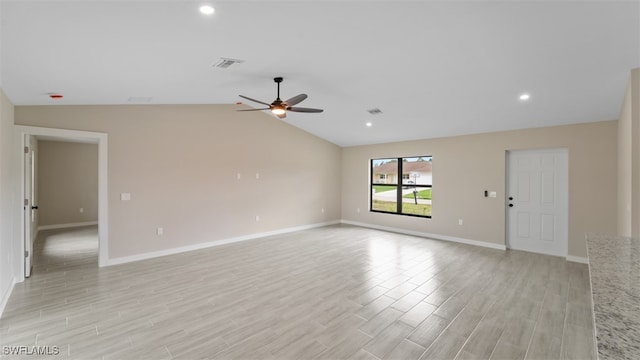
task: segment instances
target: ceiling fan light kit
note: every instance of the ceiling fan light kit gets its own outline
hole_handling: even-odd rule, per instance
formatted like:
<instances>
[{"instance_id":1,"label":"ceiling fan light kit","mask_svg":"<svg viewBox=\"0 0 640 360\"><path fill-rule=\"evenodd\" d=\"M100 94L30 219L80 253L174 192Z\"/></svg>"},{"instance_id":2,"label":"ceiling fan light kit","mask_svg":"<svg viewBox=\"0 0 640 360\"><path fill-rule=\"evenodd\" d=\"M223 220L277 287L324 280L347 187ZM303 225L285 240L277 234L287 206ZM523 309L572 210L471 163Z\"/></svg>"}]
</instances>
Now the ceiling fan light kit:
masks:
<instances>
[{"instance_id":1,"label":"ceiling fan light kit","mask_svg":"<svg viewBox=\"0 0 640 360\"><path fill-rule=\"evenodd\" d=\"M240 95L239 96L245 99L264 105L268 106L268 108L245 109L236 111L252 111L269 110L279 118L281 119L286 117L286 111L310 113L319 113L324 111L322 109L295 107L293 107L304 100L308 97L306 94L299 94L287 100L283 101L280 98L280 84L283 80L283 77L275 77L274 81L277 85L277 98L271 104L258 100L250 98L246 96Z\"/></svg>"}]
</instances>

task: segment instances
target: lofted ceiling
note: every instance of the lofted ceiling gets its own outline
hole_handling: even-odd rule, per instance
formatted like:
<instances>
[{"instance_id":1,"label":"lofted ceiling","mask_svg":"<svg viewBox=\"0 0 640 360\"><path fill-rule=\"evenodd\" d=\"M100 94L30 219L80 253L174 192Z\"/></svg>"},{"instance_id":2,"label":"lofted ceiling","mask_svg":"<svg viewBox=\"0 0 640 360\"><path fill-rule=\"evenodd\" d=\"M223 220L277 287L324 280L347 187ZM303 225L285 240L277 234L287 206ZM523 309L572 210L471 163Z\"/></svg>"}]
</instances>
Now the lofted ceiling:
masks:
<instances>
[{"instance_id":1,"label":"lofted ceiling","mask_svg":"<svg viewBox=\"0 0 640 360\"><path fill-rule=\"evenodd\" d=\"M217 11L208 17L197 10L205 1L5 1L0 2L1 30L1 86L14 105L169 104L234 104L242 100L239 110L258 105L239 98L240 94L271 103L276 97L275 75L285 77L280 89L283 100L303 92L310 97L298 106L324 108L321 114L289 113L284 121L341 146L345 146L617 119L631 68L640 67L640 1L632 1L328 1L210 1ZM224 69L211 66L222 57L245 61ZM49 93L63 93L62 100L50 100ZM531 94L528 101L518 100L522 92ZM246 112L245 116L265 116L269 113ZM381 114L371 115L370 109L379 109Z\"/></svg>"}]
</instances>

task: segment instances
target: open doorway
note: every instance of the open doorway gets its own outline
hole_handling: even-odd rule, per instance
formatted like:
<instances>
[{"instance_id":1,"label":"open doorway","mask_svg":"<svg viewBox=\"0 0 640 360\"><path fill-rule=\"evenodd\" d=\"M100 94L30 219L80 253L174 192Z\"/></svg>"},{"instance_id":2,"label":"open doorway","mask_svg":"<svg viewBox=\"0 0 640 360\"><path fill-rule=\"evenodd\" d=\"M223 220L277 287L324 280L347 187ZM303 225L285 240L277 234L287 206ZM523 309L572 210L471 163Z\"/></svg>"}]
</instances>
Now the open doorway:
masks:
<instances>
[{"instance_id":1,"label":"open doorway","mask_svg":"<svg viewBox=\"0 0 640 360\"><path fill-rule=\"evenodd\" d=\"M58 272L68 272L74 270L90 270L98 267L98 254L99 246L97 225L57 228L48 229L39 231L34 243L33 250L33 275L36 279L43 274L52 274Z\"/></svg>"},{"instance_id":2,"label":"open doorway","mask_svg":"<svg viewBox=\"0 0 640 360\"><path fill-rule=\"evenodd\" d=\"M62 228L80 226L97 226L98 250L98 266L106 266L108 261L108 244L107 165L107 134L91 132L24 126L16 126L16 143L26 149L31 145L33 140L83 144L92 144L97 147L97 200L97 224L93 221L80 221L63 224ZM16 217L21 223L15 227L23 230L16 237L15 243L19 243L25 255L24 263L25 263L23 278L29 275L28 268L33 252L33 241L36 235L31 232L33 212L30 206L38 206L35 210L39 210L39 206L30 202L28 211L26 204L21 216ZM27 169L29 163L21 157L18 165L21 169L22 179L20 183L20 202L30 199L31 189L27 185L31 181L26 177L34 171ZM79 205L78 210L79 214L83 214L89 210ZM47 230L61 227L50 226ZM20 155L27 152L20 151ZM24 260L15 259L19 262Z\"/></svg>"},{"instance_id":3,"label":"open doorway","mask_svg":"<svg viewBox=\"0 0 640 360\"><path fill-rule=\"evenodd\" d=\"M97 234L98 214L98 144L81 141L60 140L55 138L32 136L33 153L37 154L33 173L32 188L36 188L32 202L32 224L36 214L37 226L35 241L31 250L33 254L32 264L34 273L43 273L75 267L79 264L98 267L98 251L99 247ZM29 272L27 266L24 271Z\"/></svg>"}]
</instances>

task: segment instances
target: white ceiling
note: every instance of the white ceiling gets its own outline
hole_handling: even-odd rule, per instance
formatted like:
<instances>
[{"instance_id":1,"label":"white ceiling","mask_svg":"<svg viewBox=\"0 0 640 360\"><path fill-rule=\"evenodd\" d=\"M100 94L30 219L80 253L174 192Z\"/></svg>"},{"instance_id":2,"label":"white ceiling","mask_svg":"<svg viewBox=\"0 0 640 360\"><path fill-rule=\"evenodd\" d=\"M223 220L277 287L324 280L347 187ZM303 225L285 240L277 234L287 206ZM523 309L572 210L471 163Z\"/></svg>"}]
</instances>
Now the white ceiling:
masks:
<instances>
[{"instance_id":1,"label":"white ceiling","mask_svg":"<svg viewBox=\"0 0 640 360\"><path fill-rule=\"evenodd\" d=\"M426 1L211 1L217 12L208 18L198 12L201 1L5 1L1 1L1 86L14 105L77 104L129 104L129 97L152 97L151 104L233 104L241 100L239 94L269 102L276 98L275 76L285 77L280 91L283 99L305 92L310 97L298 106L325 108L322 114L289 113L286 121L341 146L345 146L614 119L618 117L630 69L640 66L640 1L504 1L439 2ZM242 59L246 62L224 70L210 66L221 57ZM47 93L62 92L64 100L50 100ZM523 102L517 98L523 92L531 93L531 101ZM381 115L369 115L367 109L381 108ZM245 116L261 116L250 112Z\"/></svg>"}]
</instances>

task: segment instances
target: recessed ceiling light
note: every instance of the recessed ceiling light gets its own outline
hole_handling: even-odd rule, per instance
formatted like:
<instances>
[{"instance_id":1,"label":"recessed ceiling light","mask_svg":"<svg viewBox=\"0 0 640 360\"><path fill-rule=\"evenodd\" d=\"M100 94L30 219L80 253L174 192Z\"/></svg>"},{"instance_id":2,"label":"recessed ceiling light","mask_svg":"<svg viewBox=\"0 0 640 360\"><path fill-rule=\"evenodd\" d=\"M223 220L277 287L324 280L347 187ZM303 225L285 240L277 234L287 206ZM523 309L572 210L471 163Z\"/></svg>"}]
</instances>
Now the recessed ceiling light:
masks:
<instances>
[{"instance_id":1,"label":"recessed ceiling light","mask_svg":"<svg viewBox=\"0 0 640 360\"><path fill-rule=\"evenodd\" d=\"M368 127L372 127L372 123L371 122L367 122L365 125Z\"/></svg>"},{"instance_id":2,"label":"recessed ceiling light","mask_svg":"<svg viewBox=\"0 0 640 360\"><path fill-rule=\"evenodd\" d=\"M199 10L200 12L205 15L212 15L215 11L215 10L212 6L208 5L204 5L199 8Z\"/></svg>"},{"instance_id":3,"label":"recessed ceiling light","mask_svg":"<svg viewBox=\"0 0 640 360\"><path fill-rule=\"evenodd\" d=\"M526 93L524 93L519 96L519 100L526 101L530 99L530 94Z\"/></svg>"}]
</instances>

